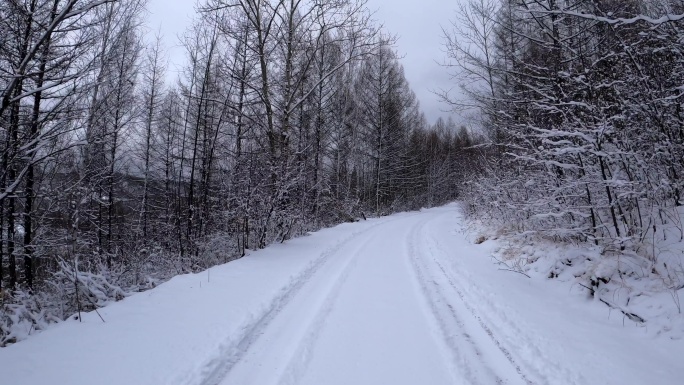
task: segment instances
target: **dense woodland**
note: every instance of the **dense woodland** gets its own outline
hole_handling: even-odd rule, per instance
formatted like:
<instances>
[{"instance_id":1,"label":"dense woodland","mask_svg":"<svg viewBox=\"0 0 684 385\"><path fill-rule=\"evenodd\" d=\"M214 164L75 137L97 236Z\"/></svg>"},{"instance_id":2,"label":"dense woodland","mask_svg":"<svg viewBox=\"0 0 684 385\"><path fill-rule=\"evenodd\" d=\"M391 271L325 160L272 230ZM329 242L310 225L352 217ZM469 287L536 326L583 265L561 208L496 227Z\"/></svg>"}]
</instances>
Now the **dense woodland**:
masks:
<instances>
[{"instance_id":1,"label":"dense woodland","mask_svg":"<svg viewBox=\"0 0 684 385\"><path fill-rule=\"evenodd\" d=\"M199 6L197 20L182 38L186 61L177 79L170 75L162 37L154 35L146 22L145 0L0 0L0 346L17 340L24 333L154 286L173 275L199 271L244 255L247 249L258 249L325 226L446 202L457 197L466 178L478 169L480 150L471 147L479 138L451 121L427 125L393 48L394 39L378 27L362 0L209 0Z\"/></svg>"},{"instance_id":2,"label":"dense woodland","mask_svg":"<svg viewBox=\"0 0 684 385\"><path fill-rule=\"evenodd\" d=\"M460 93L442 93L443 98L455 108L469 113L487 133L489 148L485 174L469 182L463 196L470 215L490 221L519 234L535 234L554 239L575 241L598 245L608 253L619 253L629 248L652 260L654 273L661 241L682 240L681 207L684 199L684 0L474 0L463 4L451 29L447 29L448 67L463 86Z\"/></svg>"},{"instance_id":3,"label":"dense woodland","mask_svg":"<svg viewBox=\"0 0 684 385\"><path fill-rule=\"evenodd\" d=\"M633 250L656 263L658 242L668 237L684 238L681 216L684 189L684 0L462 0L453 25L445 28L446 65L455 78L440 95L450 107L468 117L468 130L450 121L427 125L393 48L394 38L377 26L363 0L208 0L198 6L197 20L181 39L186 61L178 76L171 76L162 40L146 23L145 0L0 0L0 347L21 337L15 330L33 330L146 289L174 275L201 270L324 226L462 199L467 214L513 232L596 245L607 253Z\"/></svg>"}]
</instances>

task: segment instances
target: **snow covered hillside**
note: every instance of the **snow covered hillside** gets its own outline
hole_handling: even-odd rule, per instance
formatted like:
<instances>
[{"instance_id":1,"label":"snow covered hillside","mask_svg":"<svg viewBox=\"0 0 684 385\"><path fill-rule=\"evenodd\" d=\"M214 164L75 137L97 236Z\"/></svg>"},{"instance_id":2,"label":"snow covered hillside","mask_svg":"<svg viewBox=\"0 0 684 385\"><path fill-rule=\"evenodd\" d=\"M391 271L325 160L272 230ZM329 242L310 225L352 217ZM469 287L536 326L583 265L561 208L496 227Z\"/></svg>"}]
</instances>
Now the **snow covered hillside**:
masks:
<instances>
[{"instance_id":1,"label":"snow covered hillside","mask_svg":"<svg viewBox=\"0 0 684 385\"><path fill-rule=\"evenodd\" d=\"M684 342L647 333L648 321L645 326L623 318L599 302L568 293L568 286L499 269L489 256L500 246L495 240L476 245L463 231L458 206L449 206L341 225L255 252L244 258L198 274L180 276L154 289L134 296L100 310L104 323L96 313L85 314L81 323L72 319L27 340L0 350L0 371L3 384L195 384L199 385L220 384L433 384L679 384L684 376Z\"/></svg>"}]
</instances>

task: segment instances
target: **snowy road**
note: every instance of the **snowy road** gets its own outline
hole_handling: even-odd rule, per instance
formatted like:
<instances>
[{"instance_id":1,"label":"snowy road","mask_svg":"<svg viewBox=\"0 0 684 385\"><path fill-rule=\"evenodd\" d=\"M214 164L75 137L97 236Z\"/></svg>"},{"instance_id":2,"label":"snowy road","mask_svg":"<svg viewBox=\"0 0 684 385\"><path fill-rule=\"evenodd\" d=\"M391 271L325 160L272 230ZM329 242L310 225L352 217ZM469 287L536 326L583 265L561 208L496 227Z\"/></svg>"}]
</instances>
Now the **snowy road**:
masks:
<instances>
[{"instance_id":1,"label":"snowy road","mask_svg":"<svg viewBox=\"0 0 684 385\"><path fill-rule=\"evenodd\" d=\"M474 245L462 231L457 207L451 206L339 226L263 250L208 272L176 278L154 290L134 296L100 311L107 323L102 323L97 315L85 316L84 323L68 322L21 343L0 350L0 384L195 384L199 385L300 384L304 385L365 384L676 384L684 373L678 357L684 353L681 341L647 339L641 329L607 317L603 307L559 291L549 282L531 280L521 275L498 270L487 257L492 245Z\"/></svg>"},{"instance_id":2,"label":"snowy road","mask_svg":"<svg viewBox=\"0 0 684 385\"><path fill-rule=\"evenodd\" d=\"M435 214L409 216L376 227L354 237L328 257L326 263L303 282L260 332L236 363L231 362L207 380L206 384L432 384L477 383L486 384L505 383L524 383L523 378L475 322L462 304L458 304L458 295L449 284L449 278L434 261L424 226Z\"/></svg>"}]
</instances>

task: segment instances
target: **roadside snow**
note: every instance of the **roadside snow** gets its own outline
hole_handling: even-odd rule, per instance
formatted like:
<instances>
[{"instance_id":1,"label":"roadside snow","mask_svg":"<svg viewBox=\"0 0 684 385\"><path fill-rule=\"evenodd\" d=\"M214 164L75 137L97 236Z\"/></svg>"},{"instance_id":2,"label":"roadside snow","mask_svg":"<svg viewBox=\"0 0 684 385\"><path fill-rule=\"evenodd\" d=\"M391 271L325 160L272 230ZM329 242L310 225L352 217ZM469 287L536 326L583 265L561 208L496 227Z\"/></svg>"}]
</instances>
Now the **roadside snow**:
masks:
<instances>
[{"instance_id":1,"label":"roadside snow","mask_svg":"<svg viewBox=\"0 0 684 385\"><path fill-rule=\"evenodd\" d=\"M569 296L582 301L596 302L596 306L606 312L606 316L616 324L636 329L649 336L681 341L684 337L684 269L684 245L678 234L669 234L667 242L660 242L655 250L655 256L641 255L631 251L609 251L594 245L559 243L541 239L533 234L518 236L492 236L495 240L487 243L495 262L499 261L499 267L526 274L535 280L548 281L549 288L559 289L559 299Z\"/></svg>"},{"instance_id":2,"label":"roadside snow","mask_svg":"<svg viewBox=\"0 0 684 385\"><path fill-rule=\"evenodd\" d=\"M472 314L487 327L498 344L510 352L513 359L532 384L680 384L684 374L681 358L684 354L684 342L664 336L658 336L649 332L650 323L640 324L633 322L589 296L572 282L560 283L541 276L530 279L521 274L499 269L491 256L498 253L503 243L490 240L478 246L465 240L467 231L454 231L452 238L445 236L445 228L462 229L461 223L453 217L444 216L428 224L425 238L437 245L437 260L442 260L465 302L471 305Z\"/></svg>"}]
</instances>

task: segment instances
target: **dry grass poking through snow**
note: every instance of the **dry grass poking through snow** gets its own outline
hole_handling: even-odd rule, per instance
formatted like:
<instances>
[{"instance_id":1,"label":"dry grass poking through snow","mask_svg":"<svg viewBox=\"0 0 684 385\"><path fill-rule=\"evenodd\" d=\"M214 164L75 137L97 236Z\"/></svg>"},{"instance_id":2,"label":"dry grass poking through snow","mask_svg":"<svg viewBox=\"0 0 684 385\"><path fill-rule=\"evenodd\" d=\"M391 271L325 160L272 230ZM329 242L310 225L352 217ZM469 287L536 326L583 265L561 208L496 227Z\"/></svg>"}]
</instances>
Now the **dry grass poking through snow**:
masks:
<instances>
[{"instance_id":1,"label":"dry grass poking through snow","mask_svg":"<svg viewBox=\"0 0 684 385\"><path fill-rule=\"evenodd\" d=\"M533 279L544 279L552 283L568 286L567 295L578 296L597 302L597 306L604 306L611 317L616 314L626 322L630 322L644 328L647 333L673 339L684 339L684 318L682 306L684 299L684 243L675 231L664 232L638 247L621 251L585 243L560 242L531 233L520 235L502 229L494 230L480 223L471 222L469 231L473 236L473 243L478 245L488 242L496 242L491 258L502 269L525 275Z\"/></svg>"}]
</instances>

